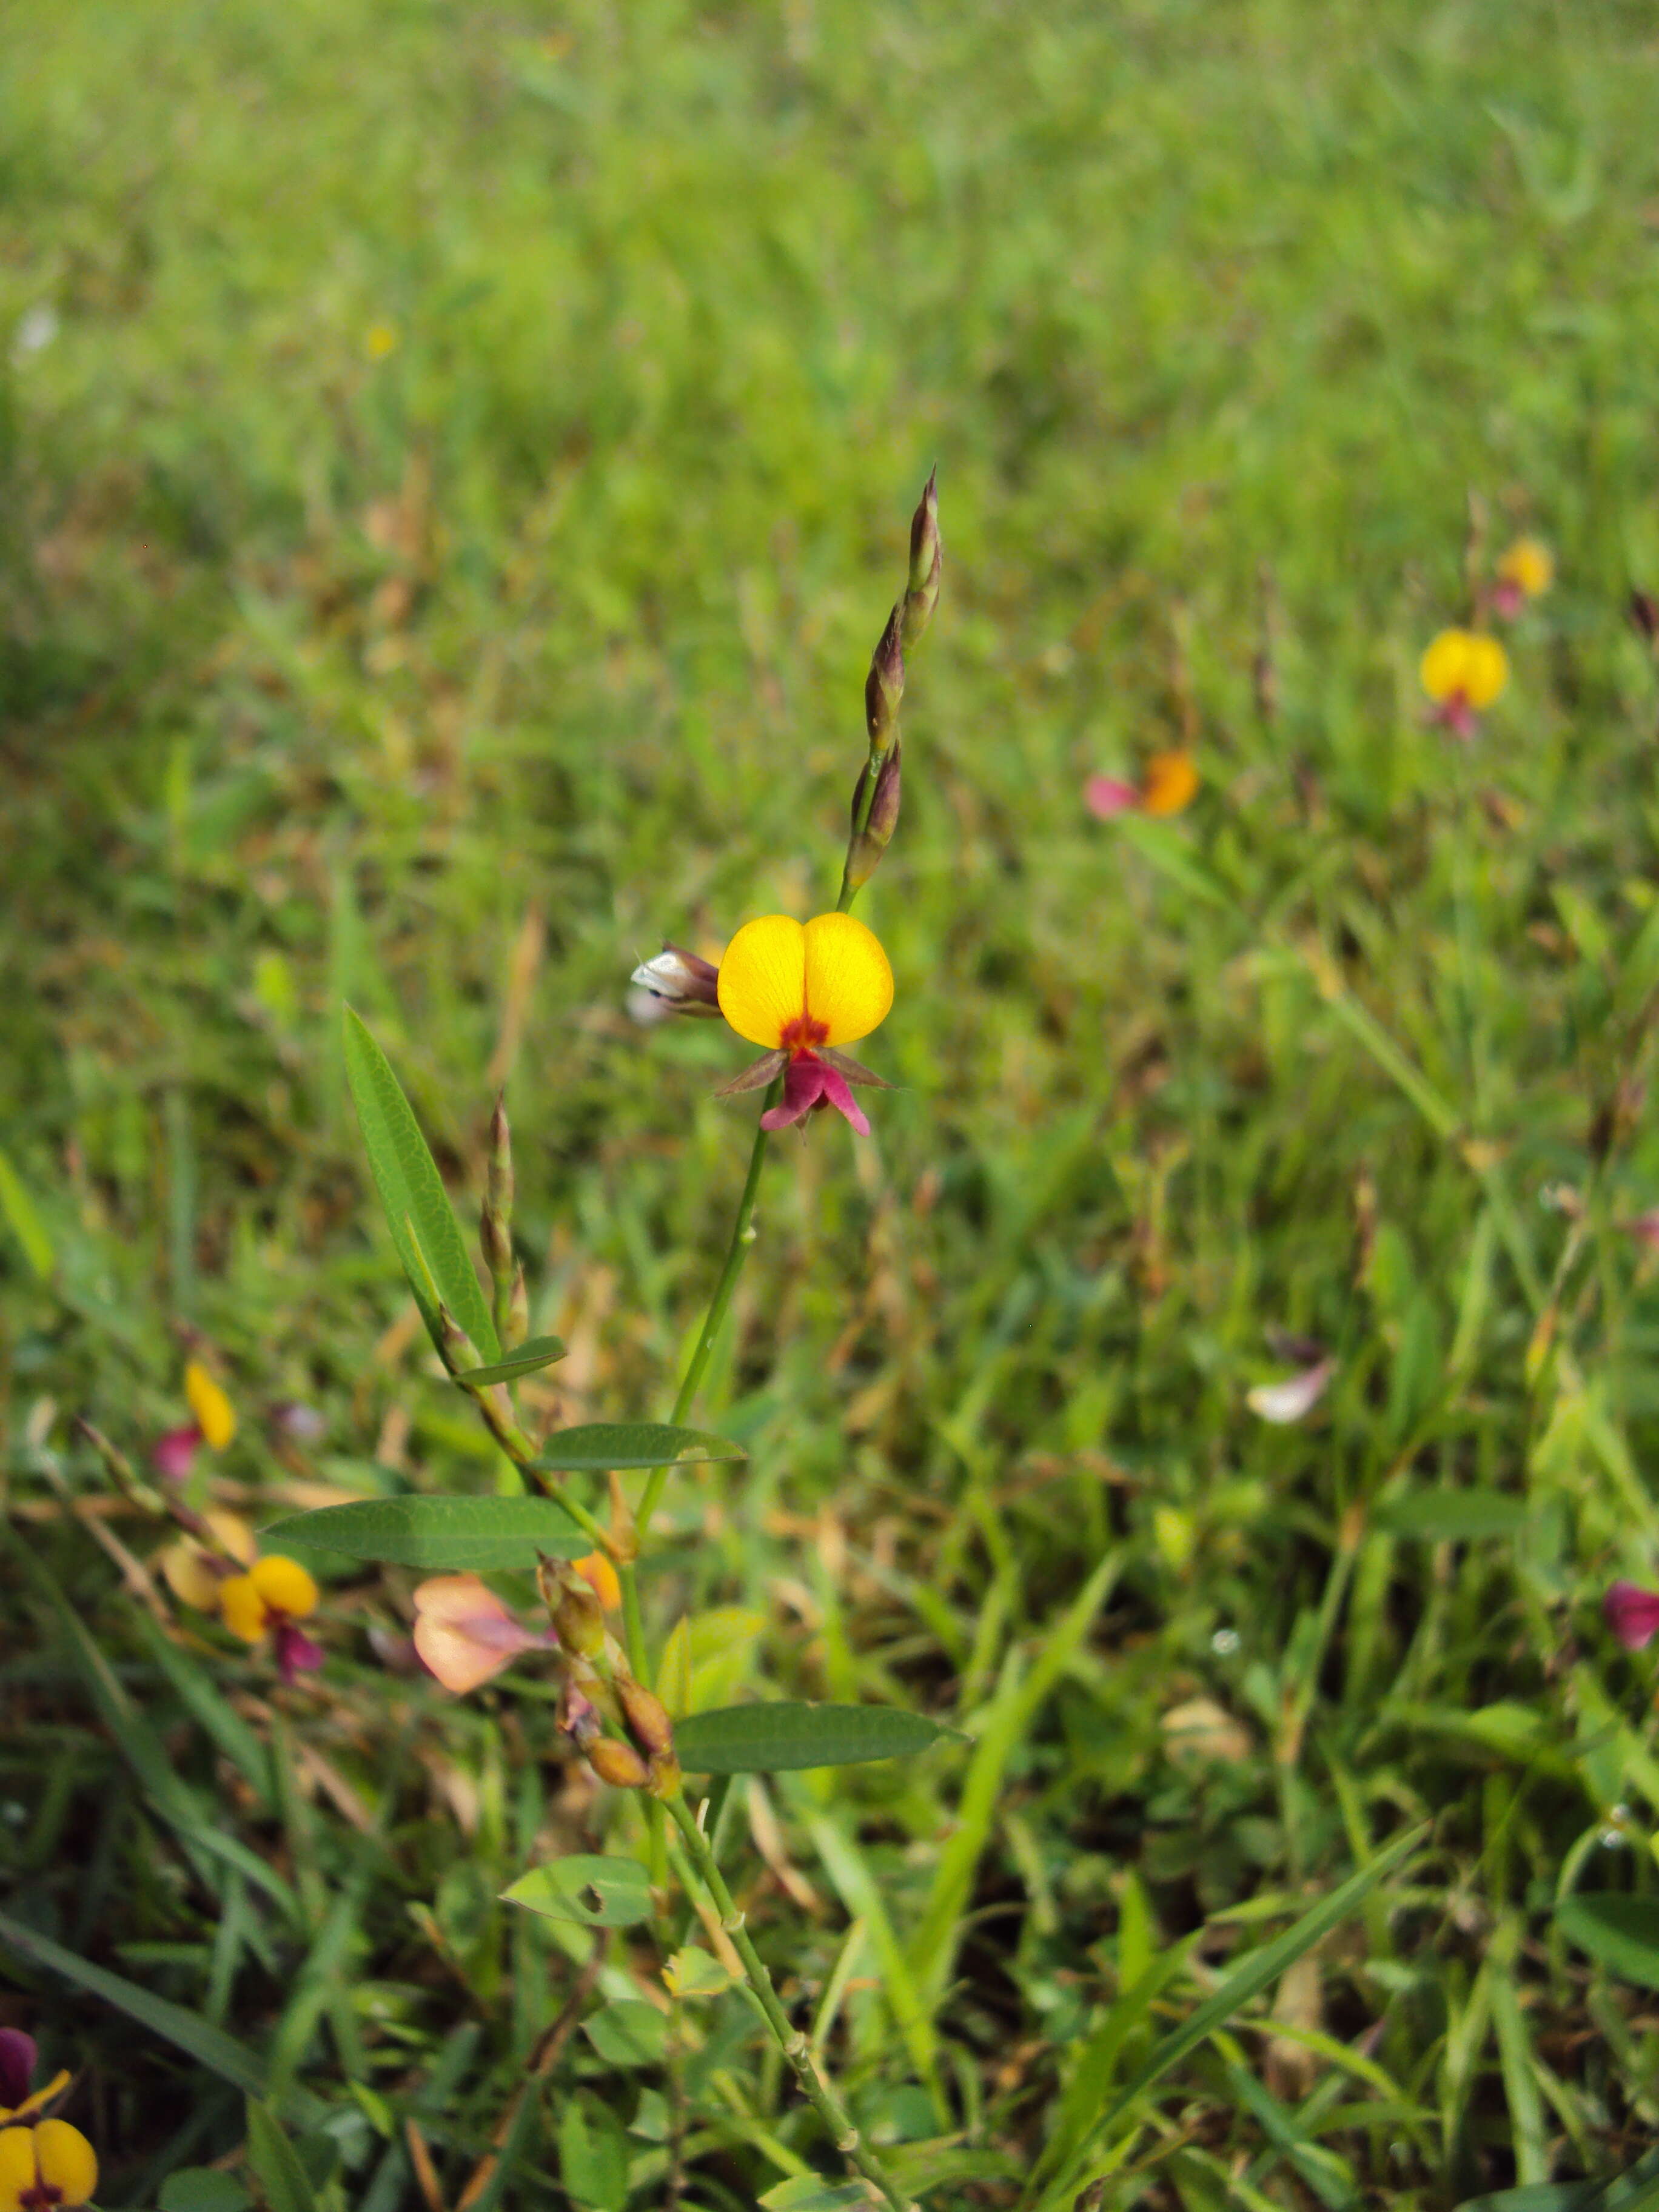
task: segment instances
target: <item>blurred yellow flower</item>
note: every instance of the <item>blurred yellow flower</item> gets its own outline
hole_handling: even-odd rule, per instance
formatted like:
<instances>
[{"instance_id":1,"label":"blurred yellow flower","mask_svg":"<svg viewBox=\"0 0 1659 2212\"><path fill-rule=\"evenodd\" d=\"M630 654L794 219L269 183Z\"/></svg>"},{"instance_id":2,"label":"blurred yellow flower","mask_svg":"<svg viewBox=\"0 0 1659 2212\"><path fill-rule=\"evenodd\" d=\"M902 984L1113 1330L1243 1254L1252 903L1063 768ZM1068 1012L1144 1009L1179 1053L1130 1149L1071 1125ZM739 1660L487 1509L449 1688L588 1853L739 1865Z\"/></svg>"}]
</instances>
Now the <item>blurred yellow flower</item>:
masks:
<instances>
[{"instance_id":1,"label":"blurred yellow flower","mask_svg":"<svg viewBox=\"0 0 1659 2212\"><path fill-rule=\"evenodd\" d=\"M1540 540L1529 537L1519 539L1507 550L1497 565L1499 605L1504 612L1516 611L1523 600L1540 597L1550 589L1555 574L1553 554Z\"/></svg>"},{"instance_id":2,"label":"blurred yellow flower","mask_svg":"<svg viewBox=\"0 0 1659 2212\"><path fill-rule=\"evenodd\" d=\"M185 1394L204 1442L215 1451L227 1449L236 1434L237 1419L233 1404L222 1387L202 1363L191 1360L185 1371Z\"/></svg>"},{"instance_id":3,"label":"blurred yellow flower","mask_svg":"<svg viewBox=\"0 0 1659 2212\"><path fill-rule=\"evenodd\" d=\"M1140 810L1150 816L1168 817L1180 813L1190 804L1200 787L1200 779L1190 753L1178 750L1156 753L1146 761L1139 792Z\"/></svg>"},{"instance_id":4,"label":"blurred yellow flower","mask_svg":"<svg viewBox=\"0 0 1659 2212\"><path fill-rule=\"evenodd\" d=\"M241 1641L256 1644L283 1620L304 1619L316 1609L319 1595L314 1578L301 1565L281 1554L258 1557L245 1572L224 1579L218 1589L218 1608L226 1625Z\"/></svg>"},{"instance_id":5,"label":"blurred yellow flower","mask_svg":"<svg viewBox=\"0 0 1659 2212\"><path fill-rule=\"evenodd\" d=\"M224 1510L210 1510L202 1516L202 1524L212 1537L216 1552L192 1536L181 1538L167 1547L161 1555L160 1566L169 1588L181 1601L204 1613L219 1611L222 1586L233 1569L251 1567L258 1553L252 1529L240 1516Z\"/></svg>"},{"instance_id":6,"label":"blurred yellow flower","mask_svg":"<svg viewBox=\"0 0 1659 2212\"><path fill-rule=\"evenodd\" d=\"M370 325L364 336L364 351L370 362L378 362L385 359L395 350L399 342L399 335L396 327L389 322L382 320Z\"/></svg>"},{"instance_id":7,"label":"blurred yellow flower","mask_svg":"<svg viewBox=\"0 0 1659 2212\"><path fill-rule=\"evenodd\" d=\"M9 2126L0 2130L0 2212L47 2212L47 2208L74 2208L88 2204L97 2189L98 2161L89 2141L76 2129L63 2120L47 2119L31 2125Z\"/></svg>"},{"instance_id":8,"label":"blurred yellow flower","mask_svg":"<svg viewBox=\"0 0 1659 2212\"><path fill-rule=\"evenodd\" d=\"M1423 688L1437 709L1436 718L1456 735L1466 738L1474 734L1476 716L1492 704L1504 689L1508 678L1508 659L1502 643L1486 634L1452 628L1441 631L1425 652L1419 669Z\"/></svg>"}]
</instances>

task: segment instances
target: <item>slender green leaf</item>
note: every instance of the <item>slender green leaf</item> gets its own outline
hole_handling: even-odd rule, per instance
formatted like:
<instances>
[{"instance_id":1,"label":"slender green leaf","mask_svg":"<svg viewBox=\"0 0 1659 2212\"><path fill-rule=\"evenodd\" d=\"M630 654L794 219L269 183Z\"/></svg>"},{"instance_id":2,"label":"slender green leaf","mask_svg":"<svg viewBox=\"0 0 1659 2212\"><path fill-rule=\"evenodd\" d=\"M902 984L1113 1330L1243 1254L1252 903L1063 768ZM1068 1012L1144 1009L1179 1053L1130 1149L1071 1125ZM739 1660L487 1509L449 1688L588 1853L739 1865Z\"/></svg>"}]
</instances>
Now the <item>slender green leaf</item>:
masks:
<instances>
[{"instance_id":1,"label":"slender green leaf","mask_svg":"<svg viewBox=\"0 0 1659 2212\"><path fill-rule=\"evenodd\" d=\"M1169 822L1127 811L1115 820L1114 827L1118 835L1167 877L1205 902L1218 907L1237 908L1231 894L1197 856L1186 835Z\"/></svg>"},{"instance_id":2,"label":"slender green leaf","mask_svg":"<svg viewBox=\"0 0 1659 2212\"><path fill-rule=\"evenodd\" d=\"M811 2177L792 2177L763 2193L757 2201L769 2212L854 2212L854 2208L867 2208L871 2202L870 2192L863 2184L829 2180Z\"/></svg>"},{"instance_id":3,"label":"slender green leaf","mask_svg":"<svg viewBox=\"0 0 1659 2212\"><path fill-rule=\"evenodd\" d=\"M1530 1510L1526 1498L1487 1488L1413 1490L1389 1499L1375 1509L1373 1525L1389 1534L1434 1542L1481 1540L1511 1535L1525 1525Z\"/></svg>"},{"instance_id":4,"label":"slender green leaf","mask_svg":"<svg viewBox=\"0 0 1659 2212\"><path fill-rule=\"evenodd\" d=\"M675 1425L646 1423L591 1424L557 1431L544 1440L532 1467L544 1472L609 1472L702 1462L742 1461L747 1455L743 1446L712 1434Z\"/></svg>"},{"instance_id":5,"label":"slender green leaf","mask_svg":"<svg viewBox=\"0 0 1659 2212\"><path fill-rule=\"evenodd\" d=\"M441 1347L441 1330L433 1291L489 1363L500 1358L500 1348L490 1313L438 1170L391 1064L356 1013L348 1006L344 1013L344 1056L349 1082L374 1177L400 1261L432 1340Z\"/></svg>"},{"instance_id":6,"label":"slender green leaf","mask_svg":"<svg viewBox=\"0 0 1659 2212\"><path fill-rule=\"evenodd\" d=\"M221 1753L239 1770L264 1807L273 1802L273 1785L268 1749L247 1723L224 1698L200 1663L173 1641L148 1613L139 1613L135 1624L143 1644L185 1706Z\"/></svg>"},{"instance_id":7,"label":"slender green leaf","mask_svg":"<svg viewBox=\"0 0 1659 2212\"><path fill-rule=\"evenodd\" d=\"M1133 2081L1121 2093L1104 2116L1097 2134L1104 2130L1139 2096L1251 2000L1277 1982L1293 1963L1356 1910L1370 1891L1421 1843L1427 1832L1425 1824L1402 1835L1279 1936L1249 1954L1235 1972L1177 2028L1161 2040Z\"/></svg>"},{"instance_id":8,"label":"slender green leaf","mask_svg":"<svg viewBox=\"0 0 1659 2212\"><path fill-rule=\"evenodd\" d=\"M1659 1990L1659 1899L1624 1893L1591 1892L1568 1896L1556 1907L1555 1922L1567 1939L1621 1978L1644 1988Z\"/></svg>"},{"instance_id":9,"label":"slender green leaf","mask_svg":"<svg viewBox=\"0 0 1659 2212\"><path fill-rule=\"evenodd\" d=\"M270 2109L257 2099L249 2097L246 2111L248 2163L261 2185L269 2212L318 2212L317 2200L299 2155Z\"/></svg>"},{"instance_id":10,"label":"slender green leaf","mask_svg":"<svg viewBox=\"0 0 1659 2212\"><path fill-rule=\"evenodd\" d=\"M548 1336L526 1340L495 1364L458 1373L455 1379L460 1382L477 1386L512 1381L564 1358L567 1348L558 1337Z\"/></svg>"},{"instance_id":11,"label":"slender green leaf","mask_svg":"<svg viewBox=\"0 0 1659 2212\"><path fill-rule=\"evenodd\" d=\"M639 1861L592 1855L574 1855L537 1865L502 1893L504 1899L542 1917L573 1921L592 1928L627 1926L648 1919L653 1910L648 1874Z\"/></svg>"},{"instance_id":12,"label":"slender green leaf","mask_svg":"<svg viewBox=\"0 0 1659 2212\"><path fill-rule=\"evenodd\" d=\"M785 1702L731 1706L691 1716L675 1725L675 1747L683 1765L690 1771L711 1774L763 1773L848 1765L914 1754L954 1732L925 1717L889 1707Z\"/></svg>"},{"instance_id":13,"label":"slender green leaf","mask_svg":"<svg viewBox=\"0 0 1659 2212\"><path fill-rule=\"evenodd\" d=\"M356 1501L288 1517L263 1532L265 1540L286 1541L371 1562L385 1562L431 1571L484 1571L534 1567L538 1553L561 1559L581 1558L592 1550L592 1543L554 1500L530 1496L426 1496Z\"/></svg>"},{"instance_id":14,"label":"slender green leaf","mask_svg":"<svg viewBox=\"0 0 1659 2212\"><path fill-rule=\"evenodd\" d=\"M0 1942L27 1960L60 1974L121 2011L247 2094L263 2094L265 2084L264 2063L255 2051L223 2033L195 2013L156 1996L66 1949L32 1929L0 1912Z\"/></svg>"},{"instance_id":15,"label":"slender green leaf","mask_svg":"<svg viewBox=\"0 0 1659 2212\"><path fill-rule=\"evenodd\" d=\"M55 1266L52 1245L26 1188L4 1153L0 1152L0 1217L7 1222L34 1274L42 1283L50 1280Z\"/></svg>"}]
</instances>

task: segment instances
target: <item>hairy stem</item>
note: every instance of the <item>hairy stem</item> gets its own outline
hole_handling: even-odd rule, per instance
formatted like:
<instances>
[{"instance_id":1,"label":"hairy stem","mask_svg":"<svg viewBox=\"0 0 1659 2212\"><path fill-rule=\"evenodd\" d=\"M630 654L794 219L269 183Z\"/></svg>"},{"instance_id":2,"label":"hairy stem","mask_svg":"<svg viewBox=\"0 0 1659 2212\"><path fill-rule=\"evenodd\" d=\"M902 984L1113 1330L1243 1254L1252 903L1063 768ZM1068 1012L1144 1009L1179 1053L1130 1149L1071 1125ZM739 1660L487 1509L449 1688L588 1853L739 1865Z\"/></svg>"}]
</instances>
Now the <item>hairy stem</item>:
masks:
<instances>
[{"instance_id":1,"label":"hairy stem","mask_svg":"<svg viewBox=\"0 0 1659 2212\"><path fill-rule=\"evenodd\" d=\"M894 2212L915 2212L873 2149L865 2142L830 2081L819 2069L805 2033L793 2027L717 1863L710 1844L681 1793L665 1800L666 1811L679 1829L690 1856L720 1913L722 1926L744 1964L746 1978L781 2051L839 2152Z\"/></svg>"}]
</instances>

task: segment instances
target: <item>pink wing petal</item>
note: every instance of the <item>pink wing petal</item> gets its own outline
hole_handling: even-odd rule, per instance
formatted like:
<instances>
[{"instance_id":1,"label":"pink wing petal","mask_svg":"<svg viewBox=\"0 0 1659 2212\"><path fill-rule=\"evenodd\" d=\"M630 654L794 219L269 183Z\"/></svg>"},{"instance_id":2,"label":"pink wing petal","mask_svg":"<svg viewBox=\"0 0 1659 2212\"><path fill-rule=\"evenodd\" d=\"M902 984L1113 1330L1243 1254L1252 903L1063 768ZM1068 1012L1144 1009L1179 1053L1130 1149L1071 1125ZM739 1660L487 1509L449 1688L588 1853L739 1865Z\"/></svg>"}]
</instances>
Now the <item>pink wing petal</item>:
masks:
<instances>
[{"instance_id":1,"label":"pink wing petal","mask_svg":"<svg viewBox=\"0 0 1659 2212\"><path fill-rule=\"evenodd\" d=\"M28 2096L37 2060L37 2049L34 2039L19 2029L0 2027L0 2107L9 2112L22 2104Z\"/></svg>"},{"instance_id":2,"label":"pink wing petal","mask_svg":"<svg viewBox=\"0 0 1659 2212\"><path fill-rule=\"evenodd\" d=\"M825 1066L819 1093L824 1103L831 1106L843 1116L859 1134L868 1134L871 1127L867 1118L857 1103L845 1078L835 1068Z\"/></svg>"},{"instance_id":3,"label":"pink wing petal","mask_svg":"<svg viewBox=\"0 0 1659 2212\"><path fill-rule=\"evenodd\" d=\"M168 1431L157 1438L151 1453L151 1462L156 1472L167 1480L179 1482L188 1478L197 1450L203 1440L201 1430L194 1423Z\"/></svg>"},{"instance_id":4,"label":"pink wing petal","mask_svg":"<svg viewBox=\"0 0 1659 2212\"><path fill-rule=\"evenodd\" d=\"M1335 1361L1328 1358L1295 1376L1276 1383L1257 1386L1246 1394L1249 1408L1260 1418L1272 1425L1286 1425L1303 1420L1323 1394L1335 1370Z\"/></svg>"},{"instance_id":5,"label":"pink wing petal","mask_svg":"<svg viewBox=\"0 0 1659 2212\"><path fill-rule=\"evenodd\" d=\"M1139 791L1134 785L1121 779L1098 775L1088 778L1084 793L1085 805L1097 817L1108 820L1138 808L1140 803Z\"/></svg>"},{"instance_id":6,"label":"pink wing petal","mask_svg":"<svg viewBox=\"0 0 1659 2212\"><path fill-rule=\"evenodd\" d=\"M291 1622L284 1620L277 1626L274 1638L276 1663L285 1682L293 1683L300 1674L318 1671L324 1666L325 1656L323 1648Z\"/></svg>"},{"instance_id":7,"label":"pink wing petal","mask_svg":"<svg viewBox=\"0 0 1659 2212\"><path fill-rule=\"evenodd\" d=\"M1620 1581L1611 1586L1604 1597L1603 1612L1608 1625L1620 1643L1632 1650L1642 1650L1659 1632L1659 1593L1646 1590L1627 1582Z\"/></svg>"}]
</instances>

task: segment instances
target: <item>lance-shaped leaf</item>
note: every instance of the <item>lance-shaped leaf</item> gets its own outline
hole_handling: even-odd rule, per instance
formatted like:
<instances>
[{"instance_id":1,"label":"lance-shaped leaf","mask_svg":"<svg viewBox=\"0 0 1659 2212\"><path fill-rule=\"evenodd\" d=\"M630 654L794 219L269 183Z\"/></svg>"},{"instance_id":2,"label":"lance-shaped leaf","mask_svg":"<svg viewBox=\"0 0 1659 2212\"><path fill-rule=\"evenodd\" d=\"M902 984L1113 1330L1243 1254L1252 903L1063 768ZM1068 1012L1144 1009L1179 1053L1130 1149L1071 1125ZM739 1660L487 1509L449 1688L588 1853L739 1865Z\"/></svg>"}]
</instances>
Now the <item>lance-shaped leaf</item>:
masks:
<instances>
[{"instance_id":1,"label":"lance-shaped leaf","mask_svg":"<svg viewBox=\"0 0 1659 2212\"><path fill-rule=\"evenodd\" d=\"M347 1075L374 1177L401 1263L432 1340L442 1350L442 1331L433 1291L489 1362L500 1358L500 1349L492 1319L435 1164L391 1065L359 1017L348 1006L344 1018L344 1054Z\"/></svg>"},{"instance_id":2,"label":"lance-shaped leaf","mask_svg":"<svg viewBox=\"0 0 1659 2212\"><path fill-rule=\"evenodd\" d=\"M356 1501L288 1517L264 1532L264 1541L286 1542L368 1561L395 1564L423 1570L459 1571L533 1568L538 1553L562 1559L580 1559L592 1550L592 1542L554 1500L534 1497L426 1495Z\"/></svg>"},{"instance_id":3,"label":"lance-shaped leaf","mask_svg":"<svg viewBox=\"0 0 1659 2212\"><path fill-rule=\"evenodd\" d=\"M1555 1924L1571 1942L1622 1979L1645 1989L1659 1990L1659 1899L1622 1893L1588 1893L1569 1895L1556 1906Z\"/></svg>"},{"instance_id":4,"label":"lance-shaped leaf","mask_svg":"<svg viewBox=\"0 0 1659 2212\"><path fill-rule=\"evenodd\" d=\"M556 1431L544 1440L532 1467L542 1472L611 1472L690 1463L741 1461L747 1456L743 1447L726 1439L696 1430L660 1424L590 1424Z\"/></svg>"},{"instance_id":5,"label":"lance-shaped leaf","mask_svg":"<svg viewBox=\"0 0 1659 2212\"><path fill-rule=\"evenodd\" d=\"M952 1731L925 1717L893 1708L840 1704L780 1702L726 1707L695 1715L675 1724L675 1751L687 1771L707 1774L762 1773L847 1765L915 1754Z\"/></svg>"},{"instance_id":6,"label":"lance-shaped leaf","mask_svg":"<svg viewBox=\"0 0 1659 2212\"><path fill-rule=\"evenodd\" d=\"M495 1363L456 1374L457 1382L477 1387L512 1381L556 1362L566 1355L567 1347L559 1337L549 1336L526 1340Z\"/></svg>"}]
</instances>

